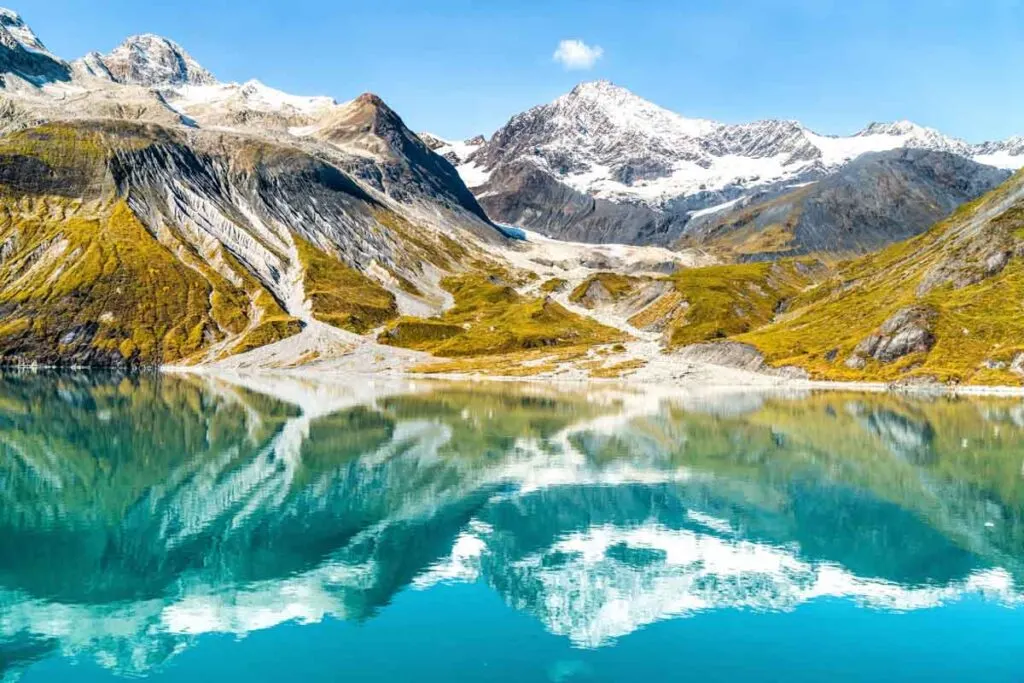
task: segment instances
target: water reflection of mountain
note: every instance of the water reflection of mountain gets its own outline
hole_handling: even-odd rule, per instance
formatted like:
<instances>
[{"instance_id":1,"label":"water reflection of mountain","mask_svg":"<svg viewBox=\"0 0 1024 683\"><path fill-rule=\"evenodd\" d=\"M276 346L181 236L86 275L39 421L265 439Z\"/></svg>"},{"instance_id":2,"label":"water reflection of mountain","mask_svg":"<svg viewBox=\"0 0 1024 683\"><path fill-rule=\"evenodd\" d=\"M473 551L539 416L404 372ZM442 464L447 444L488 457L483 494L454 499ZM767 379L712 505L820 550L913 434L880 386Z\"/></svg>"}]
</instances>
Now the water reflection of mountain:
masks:
<instances>
[{"instance_id":1,"label":"water reflection of mountain","mask_svg":"<svg viewBox=\"0 0 1024 683\"><path fill-rule=\"evenodd\" d=\"M610 390L584 395L535 386L327 383L291 379L142 377L115 380L25 373L0 381L0 671L12 672L49 652L90 656L119 671L141 672L158 665L204 632L244 633L288 620L369 619L399 591L443 580L479 580L580 646L598 646L658 619L723 608L789 609L820 596L835 596L882 608L913 609L977 592L1002 601L1017 601L1022 569L1024 411L1016 400L930 400L844 395L647 398Z\"/></svg>"}]
</instances>

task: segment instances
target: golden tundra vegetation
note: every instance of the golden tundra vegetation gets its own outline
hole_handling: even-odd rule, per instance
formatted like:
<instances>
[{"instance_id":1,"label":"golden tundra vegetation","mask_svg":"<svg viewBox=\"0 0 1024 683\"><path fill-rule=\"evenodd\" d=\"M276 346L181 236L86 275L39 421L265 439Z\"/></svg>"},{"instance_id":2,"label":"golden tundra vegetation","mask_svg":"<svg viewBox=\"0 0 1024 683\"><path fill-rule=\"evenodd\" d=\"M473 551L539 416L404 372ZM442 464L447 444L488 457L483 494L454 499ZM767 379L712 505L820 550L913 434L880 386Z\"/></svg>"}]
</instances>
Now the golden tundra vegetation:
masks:
<instances>
[{"instance_id":1,"label":"golden tundra vegetation","mask_svg":"<svg viewBox=\"0 0 1024 683\"><path fill-rule=\"evenodd\" d=\"M549 297L522 295L515 287L525 283L507 270L472 271L446 277L440 284L453 296L454 306L439 317L430 319L402 317L379 336L380 342L429 352L440 357L460 357L494 355L555 348L588 347L598 344L614 343L626 339L626 334L569 311Z\"/></svg>"},{"instance_id":2,"label":"golden tundra vegetation","mask_svg":"<svg viewBox=\"0 0 1024 683\"><path fill-rule=\"evenodd\" d=\"M280 338L298 331L298 322L288 318L274 299L227 253L219 254L234 276L230 281L172 234L154 236L144 227L127 203L116 195L105 164L116 151L142 148L151 142L127 129L113 138L97 129L53 124L0 138L0 157L14 174L0 180L0 311L0 348L5 356L21 360L107 365L126 361L144 364L163 363L188 358L214 343L240 335L240 349L253 346L253 337Z\"/></svg>"},{"instance_id":3,"label":"golden tundra vegetation","mask_svg":"<svg viewBox=\"0 0 1024 683\"><path fill-rule=\"evenodd\" d=\"M750 344L774 367L799 366L815 379L893 381L923 379L945 383L1020 384L1024 368L1024 184L1024 173L1018 173L1001 187L968 204L921 235L867 255L843 261L824 255L787 258L769 262L734 263L682 270L666 278L673 286L628 319L637 328L663 330L665 346L675 348L702 342L728 340ZM605 305L629 299L652 280L605 272L593 276L573 290L570 299L591 308L603 304L592 297L597 283ZM894 358L872 356L866 343L884 337L886 323L908 311L922 321L923 342Z\"/></svg>"},{"instance_id":4,"label":"golden tundra vegetation","mask_svg":"<svg viewBox=\"0 0 1024 683\"><path fill-rule=\"evenodd\" d=\"M843 380L868 379L890 381L920 377L944 382L982 384L1020 384L1020 355L1024 348L1024 172L1019 172L1001 187L969 204L921 235L841 265L827 280L792 297L787 310L770 324L735 337L756 347L772 365L793 365L804 368L814 377ZM862 368L846 364L864 340L877 333L886 321L909 306L925 312L931 321L932 345L887 363L867 356Z\"/></svg>"}]
</instances>

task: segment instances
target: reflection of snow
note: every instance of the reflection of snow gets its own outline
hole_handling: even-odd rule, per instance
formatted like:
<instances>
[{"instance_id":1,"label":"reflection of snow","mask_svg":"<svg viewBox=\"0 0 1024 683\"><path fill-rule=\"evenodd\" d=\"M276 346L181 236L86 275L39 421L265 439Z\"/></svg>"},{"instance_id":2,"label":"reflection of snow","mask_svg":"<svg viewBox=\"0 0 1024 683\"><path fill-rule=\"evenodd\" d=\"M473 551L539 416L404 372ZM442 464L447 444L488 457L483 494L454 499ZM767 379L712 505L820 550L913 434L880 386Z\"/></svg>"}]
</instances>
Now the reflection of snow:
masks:
<instances>
[{"instance_id":1,"label":"reflection of snow","mask_svg":"<svg viewBox=\"0 0 1024 683\"><path fill-rule=\"evenodd\" d=\"M975 572L961 582L942 586L908 587L881 580L859 577L836 565L807 563L791 549L653 525L627 529L605 526L570 535L549 549L522 560L516 571L538 582L541 597L536 604L521 605L542 620L553 633L567 636L578 647L598 647L656 621L716 609L789 610L816 598L828 597L852 600L868 607L901 611L934 607L972 593L1009 605L1022 602L1007 572L997 569ZM644 562L634 563L614 551L624 548L643 552ZM552 557L562 558L560 562L549 562Z\"/></svg>"},{"instance_id":2,"label":"reflection of snow","mask_svg":"<svg viewBox=\"0 0 1024 683\"><path fill-rule=\"evenodd\" d=\"M480 575L479 559L486 549L486 541L480 536L488 534L491 530L487 524L474 520L470 526L470 530L459 535L454 542L450 556L443 561L432 566L419 576L414 579L413 584L417 589L426 589L438 583L457 581L475 581Z\"/></svg>"},{"instance_id":3,"label":"reflection of snow","mask_svg":"<svg viewBox=\"0 0 1024 683\"><path fill-rule=\"evenodd\" d=\"M716 417L753 409L773 394L725 394L680 398L603 388L589 395L588 409L539 435L507 435L505 452L481 457L465 437L479 407L453 404L451 418L435 418L428 409L403 418L383 398L429 392L429 383L384 382L376 385L253 376L245 385L264 392L276 388L301 410L277 417L272 431L253 403L237 427L237 439L215 435L203 456L175 464L132 512L143 521L123 528L146 559L160 565L186 542L195 544L205 565L168 574L159 599L111 604L59 604L0 589L0 640L27 636L51 642L65 656L90 656L109 668L128 673L151 671L203 633L228 633L240 636L286 622L316 623L327 617L366 619L407 585L423 591L442 583L484 581L500 590L504 599L580 647L599 647L655 621L719 609L790 610L817 598L838 598L878 609L907 610L928 608L974 594L1005 605L1022 601L1008 572L997 568L968 574L956 567L957 579L934 585L906 585L855 574L840 564L823 562L796 545L757 542L745 537L745 514L758 515L762 498L775 499L777 481L728 477L678 465L688 460L672 457L684 445L700 453L700 435L665 413L665 405ZM376 411L387 429L345 458L305 461L313 419L357 406ZM964 514L954 504L984 510L930 484L937 499L953 501L930 518L946 517L933 527L946 536L980 540L959 544L992 566L1017 567L978 531L994 512ZM6 447L14 462L25 461L36 479L58 490L71 476L60 456L19 438ZM913 423L865 408L861 427L905 453L919 452ZM648 485L668 494L682 529L656 524L634 494ZM259 574L261 553L287 534L303 540L308 532L311 543L278 544L296 556ZM730 501L751 505L729 521L708 513L724 509L701 501L742 488ZM26 495L21 519L58 515ZM243 400L210 374L203 379L224 401ZM514 519L489 513L519 506ZM488 408L486 429L501 429ZM352 520L350 537L334 535ZM916 475L927 484L927 468ZM253 574L269 579L246 582ZM898 561L900 549L887 549Z\"/></svg>"}]
</instances>

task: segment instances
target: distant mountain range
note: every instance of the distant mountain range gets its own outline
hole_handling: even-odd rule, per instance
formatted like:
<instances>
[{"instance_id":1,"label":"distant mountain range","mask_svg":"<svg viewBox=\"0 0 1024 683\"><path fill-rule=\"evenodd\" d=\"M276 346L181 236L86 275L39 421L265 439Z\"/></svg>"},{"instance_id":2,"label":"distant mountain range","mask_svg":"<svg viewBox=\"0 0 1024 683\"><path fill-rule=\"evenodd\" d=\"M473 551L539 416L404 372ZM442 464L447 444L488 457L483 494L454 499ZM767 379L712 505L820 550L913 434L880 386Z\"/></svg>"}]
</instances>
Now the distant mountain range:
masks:
<instances>
[{"instance_id":1,"label":"distant mountain range","mask_svg":"<svg viewBox=\"0 0 1024 683\"><path fill-rule=\"evenodd\" d=\"M1002 170L1024 167L1024 137L974 145L908 121L870 124L855 135L845 137L821 135L794 121L770 120L735 125L687 118L653 104L607 81L583 83L553 102L518 114L485 141L481 136L465 142L449 142L431 134L427 139L434 149L457 165L461 175L494 219L543 231L554 236L595 242L670 243L684 235L692 218L728 214L767 196L776 196L835 174L861 155L911 148L946 153ZM949 186L966 185L989 189L1006 177L965 165L957 166L972 178L950 177ZM919 232L940 216L924 211L929 219L912 227ZM947 206L958 194L940 197L939 206ZM972 174L984 174L992 181L978 183Z\"/></svg>"}]
</instances>

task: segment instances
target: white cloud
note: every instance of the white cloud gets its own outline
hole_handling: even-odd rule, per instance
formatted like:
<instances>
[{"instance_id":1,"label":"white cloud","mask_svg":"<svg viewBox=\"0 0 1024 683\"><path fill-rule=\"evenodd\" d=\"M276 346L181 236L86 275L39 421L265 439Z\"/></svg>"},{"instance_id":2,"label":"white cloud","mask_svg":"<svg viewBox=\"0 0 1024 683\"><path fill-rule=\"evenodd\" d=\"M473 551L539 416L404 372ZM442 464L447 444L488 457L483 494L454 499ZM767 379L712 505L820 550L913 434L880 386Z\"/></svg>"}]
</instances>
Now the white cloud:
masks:
<instances>
[{"instance_id":1,"label":"white cloud","mask_svg":"<svg viewBox=\"0 0 1024 683\"><path fill-rule=\"evenodd\" d=\"M592 68L597 61L602 57L604 50L599 46L589 46L581 40L575 39L561 40L552 58L563 65L568 70L584 70Z\"/></svg>"}]
</instances>

